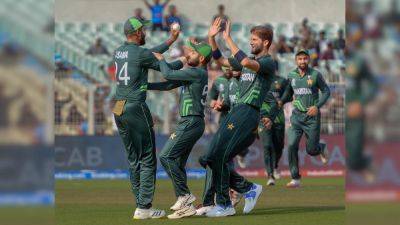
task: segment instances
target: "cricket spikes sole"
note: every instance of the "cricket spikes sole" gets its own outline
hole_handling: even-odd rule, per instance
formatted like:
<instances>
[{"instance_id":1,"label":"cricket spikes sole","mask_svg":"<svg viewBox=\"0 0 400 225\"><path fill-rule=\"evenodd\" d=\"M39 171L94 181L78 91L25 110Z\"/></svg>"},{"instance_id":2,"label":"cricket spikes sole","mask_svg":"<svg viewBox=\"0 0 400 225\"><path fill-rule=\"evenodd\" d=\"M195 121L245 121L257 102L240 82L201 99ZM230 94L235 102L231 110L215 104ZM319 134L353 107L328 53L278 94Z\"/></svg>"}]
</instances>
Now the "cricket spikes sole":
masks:
<instances>
[{"instance_id":1,"label":"cricket spikes sole","mask_svg":"<svg viewBox=\"0 0 400 225\"><path fill-rule=\"evenodd\" d=\"M179 219L185 217L189 217L195 215L196 215L197 212L193 204L189 204L191 205L187 205L179 210L174 212L174 213L167 216L170 219Z\"/></svg>"}]
</instances>

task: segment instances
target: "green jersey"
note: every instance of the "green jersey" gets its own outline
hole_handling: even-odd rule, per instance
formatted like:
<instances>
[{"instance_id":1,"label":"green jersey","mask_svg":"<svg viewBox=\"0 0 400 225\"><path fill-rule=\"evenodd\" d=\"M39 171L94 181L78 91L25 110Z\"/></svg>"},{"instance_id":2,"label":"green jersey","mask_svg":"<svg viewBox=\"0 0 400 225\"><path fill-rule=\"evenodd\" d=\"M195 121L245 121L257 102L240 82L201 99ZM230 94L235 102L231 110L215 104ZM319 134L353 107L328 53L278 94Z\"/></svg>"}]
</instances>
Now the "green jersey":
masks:
<instances>
[{"instance_id":1,"label":"green jersey","mask_svg":"<svg viewBox=\"0 0 400 225\"><path fill-rule=\"evenodd\" d=\"M223 114L227 114L230 108L229 101L229 93L228 86L230 81L231 80L224 76L218 76L214 81L208 93L208 101L211 102L211 100L216 100L218 99L223 100L223 105L221 109L221 113Z\"/></svg>"},{"instance_id":2,"label":"green jersey","mask_svg":"<svg viewBox=\"0 0 400 225\"><path fill-rule=\"evenodd\" d=\"M281 124L285 122L285 120L283 108L279 108L277 104L278 101L280 101L286 88L288 84L288 81L284 78L280 76L273 76L273 81L270 88L269 92L267 95L261 108L261 116L264 117L268 117L274 120L274 123L278 123Z\"/></svg>"},{"instance_id":3,"label":"green jersey","mask_svg":"<svg viewBox=\"0 0 400 225\"><path fill-rule=\"evenodd\" d=\"M283 103L290 101L293 95L293 106L298 110L302 112L306 112L310 106L314 106L321 107L325 104L328 99L330 95L330 90L320 72L312 68L308 68L303 78L299 73L297 68L290 72L288 76L288 81L289 83L282 98ZM319 96L319 91L321 91L321 96Z\"/></svg>"},{"instance_id":4,"label":"green jersey","mask_svg":"<svg viewBox=\"0 0 400 225\"><path fill-rule=\"evenodd\" d=\"M167 82L155 83L149 83L148 90L170 90L182 86L179 103L180 104L180 108L179 112L181 117L194 115L204 117L204 107L206 103L206 98L208 90L208 74L206 69L197 67L191 67L180 70L172 70L165 60L160 60L160 70Z\"/></svg>"},{"instance_id":5,"label":"green jersey","mask_svg":"<svg viewBox=\"0 0 400 225\"><path fill-rule=\"evenodd\" d=\"M114 54L114 58L116 73L116 78L117 84L115 96L115 100L126 100L129 102L137 101L141 102L145 102L148 79L148 69L160 70L159 62L151 52L156 52L163 53L168 49L168 45L164 43L154 48L150 49L143 48L136 44L125 42L124 44L116 49ZM184 65L179 61L170 64L171 68L178 69Z\"/></svg>"},{"instance_id":6,"label":"green jersey","mask_svg":"<svg viewBox=\"0 0 400 225\"><path fill-rule=\"evenodd\" d=\"M237 102L237 94L239 86L239 82L238 78L232 77L229 81L229 85L228 90L229 100L230 108L232 109Z\"/></svg>"},{"instance_id":7,"label":"green jersey","mask_svg":"<svg viewBox=\"0 0 400 225\"><path fill-rule=\"evenodd\" d=\"M378 87L377 83L375 79L369 70L365 62L361 57L357 56L349 57L346 63L346 72L345 76L346 82L346 90L345 94L346 98L346 103L353 102L360 102L361 104L365 104L371 100L376 94Z\"/></svg>"},{"instance_id":8,"label":"green jersey","mask_svg":"<svg viewBox=\"0 0 400 225\"><path fill-rule=\"evenodd\" d=\"M275 72L275 63L272 58L268 55L255 59L260 65L259 71L254 71L242 66L236 59L232 58L228 59L230 64L234 70L241 70L241 76L237 94L237 103L245 103L260 109L272 81L272 77Z\"/></svg>"}]
</instances>

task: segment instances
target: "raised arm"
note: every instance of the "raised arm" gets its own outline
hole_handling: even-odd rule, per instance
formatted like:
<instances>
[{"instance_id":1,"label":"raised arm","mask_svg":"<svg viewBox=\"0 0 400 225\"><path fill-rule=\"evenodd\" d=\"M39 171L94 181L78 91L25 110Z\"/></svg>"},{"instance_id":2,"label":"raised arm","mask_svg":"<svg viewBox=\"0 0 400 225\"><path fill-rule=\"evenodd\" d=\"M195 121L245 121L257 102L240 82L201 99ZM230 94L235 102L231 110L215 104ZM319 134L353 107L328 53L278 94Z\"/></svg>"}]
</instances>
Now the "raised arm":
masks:
<instances>
[{"instance_id":1,"label":"raised arm","mask_svg":"<svg viewBox=\"0 0 400 225\"><path fill-rule=\"evenodd\" d=\"M230 34L231 26L231 22L227 20L225 31L223 32L223 36L233 56L239 61L241 65L247 68L257 72L259 71L261 67L259 62L256 60L250 59L244 52L240 50L236 44L234 42Z\"/></svg>"},{"instance_id":2,"label":"raised arm","mask_svg":"<svg viewBox=\"0 0 400 225\"><path fill-rule=\"evenodd\" d=\"M198 74L195 73L197 72L190 68L179 70L175 70L170 68L164 59L160 61L160 70L163 75L164 78L168 80L188 81L190 82L194 81L198 79Z\"/></svg>"},{"instance_id":3,"label":"raised arm","mask_svg":"<svg viewBox=\"0 0 400 225\"><path fill-rule=\"evenodd\" d=\"M330 96L330 90L324 79L320 73L318 73L317 79L317 83L318 87L321 92L321 94L319 97L319 99L316 105L319 109L320 108L326 103Z\"/></svg>"},{"instance_id":4,"label":"raised arm","mask_svg":"<svg viewBox=\"0 0 400 225\"><path fill-rule=\"evenodd\" d=\"M140 58L140 63L142 67L149 69L154 69L152 70L160 71L160 65L159 61L154 55L154 54L147 49L145 49L141 50L143 51ZM182 68L185 62L185 60L183 57L176 61L166 64L172 69L173 69L177 70Z\"/></svg>"},{"instance_id":5,"label":"raised arm","mask_svg":"<svg viewBox=\"0 0 400 225\"><path fill-rule=\"evenodd\" d=\"M166 41L161 44L150 49L148 49L152 52L162 53L166 52L173 43L178 39L180 32L179 30L172 30L171 28L170 33L170 37Z\"/></svg>"},{"instance_id":6,"label":"raised arm","mask_svg":"<svg viewBox=\"0 0 400 225\"><path fill-rule=\"evenodd\" d=\"M164 82L148 83L148 90L153 90L166 91L174 89L183 85L183 83L179 81L166 81Z\"/></svg>"},{"instance_id":7,"label":"raised arm","mask_svg":"<svg viewBox=\"0 0 400 225\"><path fill-rule=\"evenodd\" d=\"M219 17L217 17L214 21L210 27L208 34L209 44L211 45L213 53L212 54L213 57L216 62L221 66L230 66L230 65L227 59L223 57L219 49L215 40L215 36L220 32L221 26L221 18Z\"/></svg>"},{"instance_id":8,"label":"raised arm","mask_svg":"<svg viewBox=\"0 0 400 225\"><path fill-rule=\"evenodd\" d=\"M152 7L148 2L147 0L143 0L143 1L147 8L151 9Z\"/></svg>"}]
</instances>

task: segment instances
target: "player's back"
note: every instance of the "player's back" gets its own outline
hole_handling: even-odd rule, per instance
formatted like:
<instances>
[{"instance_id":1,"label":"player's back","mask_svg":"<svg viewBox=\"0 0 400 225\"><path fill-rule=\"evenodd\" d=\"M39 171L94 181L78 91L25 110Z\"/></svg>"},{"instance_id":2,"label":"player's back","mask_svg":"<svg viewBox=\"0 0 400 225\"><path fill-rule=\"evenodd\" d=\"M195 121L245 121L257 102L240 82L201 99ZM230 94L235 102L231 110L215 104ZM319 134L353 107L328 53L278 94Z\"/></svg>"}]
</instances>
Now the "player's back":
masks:
<instances>
[{"instance_id":1,"label":"player's back","mask_svg":"<svg viewBox=\"0 0 400 225\"><path fill-rule=\"evenodd\" d=\"M208 74L206 69L202 68L189 68L187 69L196 74L196 79L189 82L185 82L185 84L183 87L180 98L180 115L183 116L196 115L204 117L204 106L206 103L206 99L208 88Z\"/></svg>"},{"instance_id":2,"label":"player's back","mask_svg":"<svg viewBox=\"0 0 400 225\"><path fill-rule=\"evenodd\" d=\"M115 99L120 100L125 99L129 102L139 101L143 103L146 99L146 94L148 79L148 69L142 66L141 64L143 53L147 50L135 44L126 42L116 49L114 53L114 57L116 76L117 86L116 90Z\"/></svg>"}]
</instances>

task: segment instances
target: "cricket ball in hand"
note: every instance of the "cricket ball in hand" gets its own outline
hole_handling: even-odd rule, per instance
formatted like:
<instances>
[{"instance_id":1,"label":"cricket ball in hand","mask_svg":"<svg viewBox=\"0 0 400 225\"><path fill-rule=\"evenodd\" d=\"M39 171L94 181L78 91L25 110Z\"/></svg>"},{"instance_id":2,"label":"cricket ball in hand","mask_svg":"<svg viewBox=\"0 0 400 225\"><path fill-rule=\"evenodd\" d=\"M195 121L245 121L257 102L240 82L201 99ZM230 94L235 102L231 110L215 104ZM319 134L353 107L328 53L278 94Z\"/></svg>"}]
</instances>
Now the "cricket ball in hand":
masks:
<instances>
[{"instance_id":1,"label":"cricket ball in hand","mask_svg":"<svg viewBox=\"0 0 400 225\"><path fill-rule=\"evenodd\" d=\"M174 30L179 31L180 29L180 25L178 23L174 23L171 25L171 29Z\"/></svg>"}]
</instances>

